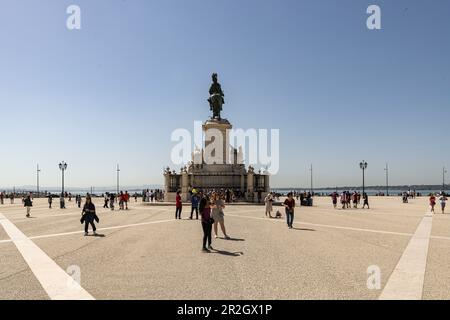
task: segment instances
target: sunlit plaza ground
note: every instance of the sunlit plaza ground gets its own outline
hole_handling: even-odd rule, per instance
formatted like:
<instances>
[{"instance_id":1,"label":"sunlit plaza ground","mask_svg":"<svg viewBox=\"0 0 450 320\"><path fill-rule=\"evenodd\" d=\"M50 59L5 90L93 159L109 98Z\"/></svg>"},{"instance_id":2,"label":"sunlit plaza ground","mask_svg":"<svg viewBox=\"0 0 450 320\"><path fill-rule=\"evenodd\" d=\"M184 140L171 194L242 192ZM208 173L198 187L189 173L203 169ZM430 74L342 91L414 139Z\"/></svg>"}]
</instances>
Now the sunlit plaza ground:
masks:
<instances>
[{"instance_id":1,"label":"sunlit plaza ground","mask_svg":"<svg viewBox=\"0 0 450 320\"><path fill-rule=\"evenodd\" d=\"M288 230L284 219L269 219L264 216L264 206L250 205L230 205L225 208L225 224L231 240L213 239L214 252L202 253L202 229L199 220L189 220L190 206L184 206L181 220L174 220L174 206L152 206L132 201L128 211L112 211L102 208L102 199L94 199L100 220L97 231L102 237L85 236L80 220L81 210L77 208L74 201L66 203L68 208L60 211L58 201L54 201L54 208L50 210L45 199L35 199L30 218L25 218L25 209L19 200L13 205L6 203L0 207L0 211L4 216L1 225L11 222L64 271L70 270L69 266L79 266L82 287L95 299L378 299L429 209L427 197L417 198L404 205L399 197L370 198L371 209L333 209L331 199L317 197L313 207L301 207L296 209L294 229ZM33 256L26 259L17 248L17 239L11 240L4 228L0 226L0 299L50 299L35 275ZM433 215L430 235L423 282L422 299L450 299L450 214L443 215L439 213ZM367 269L371 266L377 266L381 272L381 289L367 287L368 276Z\"/></svg>"}]
</instances>

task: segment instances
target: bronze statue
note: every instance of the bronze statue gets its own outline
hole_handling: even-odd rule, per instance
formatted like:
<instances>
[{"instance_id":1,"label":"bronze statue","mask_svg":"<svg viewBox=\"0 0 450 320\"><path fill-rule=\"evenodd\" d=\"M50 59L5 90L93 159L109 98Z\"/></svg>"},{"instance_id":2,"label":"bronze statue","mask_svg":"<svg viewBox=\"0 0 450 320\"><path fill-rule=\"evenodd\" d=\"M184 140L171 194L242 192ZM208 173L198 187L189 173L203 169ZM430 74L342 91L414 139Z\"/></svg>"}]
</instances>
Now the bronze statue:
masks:
<instances>
[{"instance_id":1,"label":"bronze statue","mask_svg":"<svg viewBox=\"0 0 450 320\"><path fill-rule=\"evenodd\" d=\"M210 97L208 99L209 105L210 103L210 108L213 112L212 120L213 119L221 119L220 114L220 113L222 109L222 105L225 103L224 98L224 94L222 90L220 85L217 80L217 74L213 72L212 76L212 80L213 82L209 90Z\"/></svg>"}]
</instances>

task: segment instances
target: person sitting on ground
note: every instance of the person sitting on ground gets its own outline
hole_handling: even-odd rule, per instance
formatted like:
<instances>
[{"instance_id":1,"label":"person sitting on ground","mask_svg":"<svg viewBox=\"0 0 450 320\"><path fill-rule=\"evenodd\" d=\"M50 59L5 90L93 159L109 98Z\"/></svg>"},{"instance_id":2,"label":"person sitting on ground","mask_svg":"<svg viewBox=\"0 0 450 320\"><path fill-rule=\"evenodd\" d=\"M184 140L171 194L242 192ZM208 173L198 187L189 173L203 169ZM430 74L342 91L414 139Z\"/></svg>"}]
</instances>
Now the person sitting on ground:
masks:
<instances>
[{"instance_id":1,"label":"person sitting on ground","mask_svg":"<svg viewBox=\"0 0 450 320\"><path fill-rule=\"evenodd\" d=\"M278 209L275 215L275 218L282 218L282 215L280 211Z\"/></svg>"}]
</instances>

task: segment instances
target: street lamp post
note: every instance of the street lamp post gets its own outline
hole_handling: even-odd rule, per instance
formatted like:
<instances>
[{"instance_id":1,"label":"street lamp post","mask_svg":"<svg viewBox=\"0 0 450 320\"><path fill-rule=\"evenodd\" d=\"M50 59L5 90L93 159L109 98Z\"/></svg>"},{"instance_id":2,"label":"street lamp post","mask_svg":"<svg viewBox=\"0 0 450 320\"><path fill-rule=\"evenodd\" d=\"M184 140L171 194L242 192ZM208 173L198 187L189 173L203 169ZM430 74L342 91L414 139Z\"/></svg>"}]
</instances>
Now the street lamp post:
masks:
<instances>
[{"instance_id":1,"label":"street lamp post","mask_svg":"<svg viewBox=\"0 0 450 320\"><path fill-rule=\"evenodd\" d=\"M313 167L311 163L310 170L310 191L312 197L313 194Z\"/></svg>"},{"instance_id":2,"label":"street lamp post","mask_svg":"<svg viewBox=\"0 0 450 320\"><path fill-rule=\"evenodd\" d=\"M120 174L119 164L117 164L117 171L116 169L117 173L117 186L116 190L118 196L119 193L119 172Z\"/></svg>"},{"instance_id":3,"label":"street lamp post","mask_svg":"<svg viewBox=\"0 0 450 320\"><path fill-rule=\"evenodd\" d=\"M59 162L59 167L62 172L62 189L60 201L60 208L63 209L65 208L64 188L64 173L67 168L67 163L63 161L60 164Z\"/></svg>"},{"instance_id":4,"label":"street lamp post","mask_svg":"<svg viewBox=\"0 0 450 320\"><path fill-rule=\"evenodd\" d=\"M386 162L386 166L384 170L385 170L386 174L386 196L389 196L389 182L388 178L389 170L388 165Z\"/></svg>"},{"instance_id":5,"label":"street lamp post","mask_svg":"<svg viewBox=\"0 0 450 320\"><path fill-rule=\"evenodd\" d=\"M37 164L37 197L39 198L40 193L39 186L39 174L41 170L39 168L39 164Z\"/></svg>"},{"instance_id":6,"label":"street lamp post","mask_svg":"<svg viewBox=\"0 0 450 320\"><path fill-rule=\"evenodd\" d=\"M360 161L360 167L362 170L363 175L363 179L362 192L364 196L365 190L365 170L366 170L368 165L366 161L364 159L361 163Z\"/></svg>"},{"instance_id":7,"label":"street lamp post","mask_svg":"<svg viewBox=\"0 0 450 320\"><path fill-rule=\"evenodd\" d=\"M442 191L445 192L445 175L447 172L446 168L444 166L443 168L443 186Z\"/></svg>"}]
</instances>

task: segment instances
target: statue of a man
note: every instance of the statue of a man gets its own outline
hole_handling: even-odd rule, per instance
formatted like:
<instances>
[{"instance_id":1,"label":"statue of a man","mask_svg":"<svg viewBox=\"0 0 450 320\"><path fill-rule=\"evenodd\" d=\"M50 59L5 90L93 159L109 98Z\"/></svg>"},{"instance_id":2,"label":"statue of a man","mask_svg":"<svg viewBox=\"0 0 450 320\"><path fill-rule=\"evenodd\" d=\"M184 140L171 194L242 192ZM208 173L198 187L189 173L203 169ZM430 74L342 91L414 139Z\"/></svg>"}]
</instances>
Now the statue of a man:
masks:
<instances>
[{"instance_id":1,"label":"statue of a man","mask_svg":"<svg viewBox=\"0 0 450 320\"><path fill-rule=\"evenodd\" d=\"M212 80L213 82L209 90L210 97L209 97L208 101L210 104L210 108L213 112L213 117L211 118L215 118L220 119L220 111L222 110L222 106L225 102L224 101L224 94L222 90L220 85L217 80L217 74L213 72L212 76Z\"/></svg>"}]
</instances>

